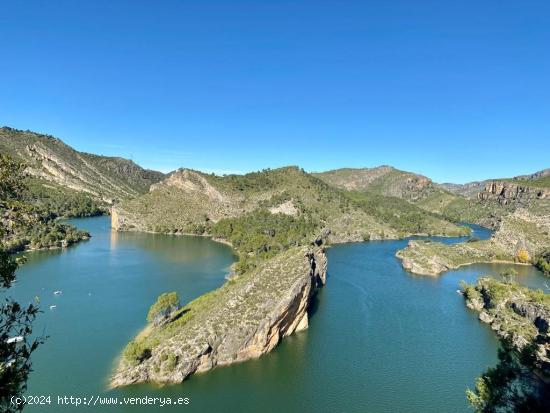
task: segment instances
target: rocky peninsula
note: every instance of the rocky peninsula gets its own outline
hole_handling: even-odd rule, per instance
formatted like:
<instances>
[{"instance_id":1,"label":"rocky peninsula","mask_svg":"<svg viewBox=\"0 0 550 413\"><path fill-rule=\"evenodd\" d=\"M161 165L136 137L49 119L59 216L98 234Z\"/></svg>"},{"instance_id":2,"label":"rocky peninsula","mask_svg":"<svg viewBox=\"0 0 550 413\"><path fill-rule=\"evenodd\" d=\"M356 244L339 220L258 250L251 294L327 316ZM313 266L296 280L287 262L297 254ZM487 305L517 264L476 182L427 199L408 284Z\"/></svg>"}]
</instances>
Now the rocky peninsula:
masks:
<instances>
[{"instance_id":1,"label":"rocky peninsula","mask_svg":"<svg viewBox=\"0 0 550 413\"><path fill-rule=\"evenodd\" d=\"M112 386L120 386L141 382L151 381L159 383L181 382L191 374L206 371L219 366L256 358L272 350L284 337L308 327L308 309L317 290L325 284L327 263L323 249L316 247L301 247L288 250L264 262L251 272L233 278L218 289L202 296L172 313L167 321L158 325L152 323L130 343L121 358L111 381Z\"/></svg>"}]
</instances>

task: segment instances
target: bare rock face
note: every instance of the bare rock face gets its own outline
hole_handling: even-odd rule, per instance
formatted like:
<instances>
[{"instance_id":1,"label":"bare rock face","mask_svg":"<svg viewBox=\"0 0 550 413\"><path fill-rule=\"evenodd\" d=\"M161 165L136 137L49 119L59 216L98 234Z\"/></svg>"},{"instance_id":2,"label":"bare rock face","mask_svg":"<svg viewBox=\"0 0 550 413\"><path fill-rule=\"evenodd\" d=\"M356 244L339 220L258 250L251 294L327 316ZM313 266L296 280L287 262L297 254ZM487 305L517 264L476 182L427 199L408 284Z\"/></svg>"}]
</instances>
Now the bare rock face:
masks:
<instances>
[{"instance_id":1,"label":"bare rock face","mask_svg":"<svg viewBox=\"0 0 550 413\"><path fill-rule=\"evenodd\" d=\"M110 383L114 387L148 381L161 383L180 382L193 373L207 371L219 365L225 365L258 357L272 350L284 337L308 327L308 309L317 289L325 284L327 263L324 251L320 248L299 247L285 252L267 261L253 271L228 282L219 289L197 299L182 309L182 315L166 325L156 327L151 325L134 340L148 357L138 360L129 360L123 356Z\"/></svg>"},{"instance_id":2,"label":"bare rock face","mask_svg":"<svg viewBox=\"0 0 550 413\"><path fill-rule=\"evenodd\" d=\"M206 194L210 201L221 202L225 199L218 190L208 183L206 179L197 172L187 169L180 169L172 174L160 183L151 185L150 191L157 189L162 185L175 187L180 189L189 194L197 193Z\"/></svg>"},{"instance_id":3,"label":"bare rock face","mask_svg":"<svg viewBox=\"0 0 550 413\"><path fill-rule=\"evenodd\" d=\"M526 202L533 199L545 199L550 197L550 189L544 188L539 188L521 185L512 182L504 181L492 181L487 183L486 184L484 190L478 194L478 199L483 200L496 200L502 205L508 205L512 203L519 203Z\"/></svg>"}]
</instances>

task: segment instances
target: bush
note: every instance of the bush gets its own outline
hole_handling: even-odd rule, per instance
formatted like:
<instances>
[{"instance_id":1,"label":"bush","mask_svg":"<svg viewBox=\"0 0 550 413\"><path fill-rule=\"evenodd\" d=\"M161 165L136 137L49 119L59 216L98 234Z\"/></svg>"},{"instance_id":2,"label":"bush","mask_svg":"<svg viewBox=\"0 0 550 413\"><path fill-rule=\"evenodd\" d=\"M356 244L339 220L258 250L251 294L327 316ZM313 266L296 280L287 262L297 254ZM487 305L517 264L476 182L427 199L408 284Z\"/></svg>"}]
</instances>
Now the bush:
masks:
<instances>
[{"instance_id":1,"label":"bush","mask_svg":"<svg viewBox=\"0 0 550 413\"><path fill-rule=\"evenodd\" d=\"M530 257L528 251L525 249L520 249L517 253L517 260L521 263L527 263L530 261Z\"/></svg>"},{"instance_id":2,"label":"bush","mask_svg":"<svg viewBox=\"0 0 550 413\"><path fill-rule=\"evenodd\" d=\"M123 357L129 362L135 364L139 363L151 356L151 350L145 347L143 343L140 343L135 341L131 341L126 347L123 353Z\"/></svg>"},{"instance_id":3,"label":"bush","mask_svg":"<svg viewBox=\"0 0 550 413\"><path fill-rule=\"evenodd\" d=\"M167 293L164 293L159 296L157 300L150 308L147 317L147 322L157 321L168 316L169 314L178 309L180 305L178 296L176 292L171 292Z\"/></svg>"}]
</instances>

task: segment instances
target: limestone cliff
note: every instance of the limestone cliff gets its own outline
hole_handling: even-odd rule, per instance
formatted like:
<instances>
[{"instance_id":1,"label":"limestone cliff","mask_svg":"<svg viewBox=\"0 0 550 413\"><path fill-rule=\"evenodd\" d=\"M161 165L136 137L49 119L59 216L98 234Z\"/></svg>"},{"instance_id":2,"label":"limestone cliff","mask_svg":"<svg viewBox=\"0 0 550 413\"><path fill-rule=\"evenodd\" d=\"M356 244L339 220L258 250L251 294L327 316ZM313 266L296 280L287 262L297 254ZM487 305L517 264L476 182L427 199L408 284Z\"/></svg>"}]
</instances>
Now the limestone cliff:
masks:
<instances>
[{"instance_id":1,"label":"limestone cliff","mask_svg":"<svg viewBox=\"0 0 550 413\"><path fill-rule=\"evenodd\" d=\"M161 326L149 325L129 346L140 351L125 351L119 362L111 381L113 387L148 381L163 383L180 382L193 373L206 371L216 367L259 357L273 349L284 337L308 327L308 309L318 288L325 284L327 261L322 248L301 247L289 250L266 261L253 271L226 282L224 286L190 303L173 315L170 322Z\"/></svg>"},{"instance_id":2,"label":"limestone cliff","mask_svg":"<svg viewBox=\"0 0 550 413\"><path fill-rule=\"evenodd\" d=\"M483 190L478 195L478 199L483 201L494 200L503 205L507 205L512 203L516 203L520 205L527 205L532 199L543 199L550 198L550 188L546 188L530 186L509 181L491 181L486 184Z\"/></svg>"}]
</instances>

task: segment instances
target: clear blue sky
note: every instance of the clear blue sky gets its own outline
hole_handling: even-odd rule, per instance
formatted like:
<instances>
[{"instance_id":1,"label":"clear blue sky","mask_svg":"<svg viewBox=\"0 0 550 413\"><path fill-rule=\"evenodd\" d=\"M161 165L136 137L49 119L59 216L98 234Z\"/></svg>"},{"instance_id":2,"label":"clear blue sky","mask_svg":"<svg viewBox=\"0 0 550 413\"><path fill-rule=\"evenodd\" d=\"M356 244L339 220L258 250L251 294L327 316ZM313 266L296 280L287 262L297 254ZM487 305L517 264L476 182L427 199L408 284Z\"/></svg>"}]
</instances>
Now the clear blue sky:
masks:
<instances>
[{"instance_id":1,"label":"clear blue sky","mask_svg":"<svg viewBox=\"0 0 550 413\"><path fill-rule=\"evenodd\" d=\"M463 182L483 178L518 175L550 166L550 4L549 0L375 1L205 1L27 1L3 1L0 6L0 124L53 134L79 150L130 157L143 166L167 171L183 166L222 173L244 171L295 164L309 170L389 164L428 175L437 181Z\"/></svg>"}]
</instances>

